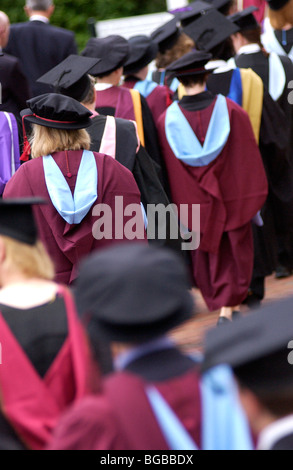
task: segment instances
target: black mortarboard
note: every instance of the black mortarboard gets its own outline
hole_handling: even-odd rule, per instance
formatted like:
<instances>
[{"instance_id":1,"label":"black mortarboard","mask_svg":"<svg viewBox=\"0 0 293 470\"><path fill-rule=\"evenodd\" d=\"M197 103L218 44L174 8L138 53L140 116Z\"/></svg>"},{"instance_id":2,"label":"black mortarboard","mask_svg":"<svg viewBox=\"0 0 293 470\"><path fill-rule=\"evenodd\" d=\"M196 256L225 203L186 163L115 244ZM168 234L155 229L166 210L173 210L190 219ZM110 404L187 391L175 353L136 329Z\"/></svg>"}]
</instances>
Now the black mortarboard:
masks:
<instances>
[{"instance_id":1,"label":"black mortarboard","mask_svg":"<svg viewBox=\"0 0 293 470\"><path fill-rule=\"evenodd\" d=\"M206 335L204 343L204 354L203 371L220 364L226 364L230 365L241 382L255 391L277 390L281 386L293 386L293 366L289 360L290 349L289 344L293 339L293 297L264 306L256 312L228 324L224 327L210 330Z\"/></svg>"},{"instance_id":2,"label":"black mortarboard","mask_svg":"<svg viewBox=\"0 0 293 470\"><path fill-rule=\"evenodd\" d=\"M197 49L209 52L227 39L233 34L239 31L239 28L215 9L211 9L199 18L191 23L182 30L192 38L195 43Z\"/></svg>"},{"instance_id":3,"label":"black mortarboard","mask_svg":"<svg viewBox=\"0 0 293 470\"><path fill-rule=\"evenodd\" d=\"M34 97L27 101L28 109L21 111L22 118L33 124L37 124L42 126L59 129L79 129L89 127L92 122L90 118L92 114L87 108L71 97L56 93L49 93Z\"/></svg>"},{"instance_id":4,"label":"black mortarboard","mask_svg":"<svg viewBox=\"0 0 293 470\"><path fill-rule=\"evenodd\" d=\"M44 83L52 86L54 92L63 94L71 97L81 102L86 96L90 88L90 79L87 72L94 67L101 59L80 56L72 54L37 80L37 82Z\"/></svg>"},{"instance_id":5,"label":"black mortarboard","mask_svg":"<svg viewBox=\"0 0 293 470\"><path fill-rule=\"evenodd\" d=\"M266 0L269 7L271 9L275 11L277 11L283 8L290 0Z\"/></svg>"},{"instance_id":6,"label":"black mortarboard","mask_svg":"<svg viewBox=\"0 0 293 470\"><path fill-rule=\"evenodd\" d=\"M112 341L138 343L146 341L162 335L191 318L194 311L194 302L191 294L188 289L189 277L185 266L181 259L174 252L138 242L134 243L128 242L100 251L89 256L81 265L79 275L75 283L75 296L79 315L91 323L91 329L95 325L104 338Z\"/></svg>"},{"instance_id":7,"label":"black mortarboard","mask_svg":"<svg viewBox=\"0 0 293 470\"><path fill-rule=\"evenodd\" d=\"M260 26L259 25L253 13L259 9L255 6L251 6L241 11L229 16L228 19L238 26L240 31L252 30L257 28Z\"/></svg>"},{"instance_id":8,"label":"black mortarboard","mask_svg":"<svg viewBox=\"0 0 293 470\"><path fill-rule=\"evenodd\" d=\"M177 20L181 22L182 27L186 26L191 22L198 18L208 10L212 8L213 8L208 2L200 0L196 0L185 7L181 9L179 9L173 13L177 19Z\"/></svg>"},{"instance_id":9,"label":"black mortarboard","mask_svg":"<svg viewBox=\"0 0 293 470\"><path fill-rule=\"evenodd\" d=\"M129 56L127 61L124 66L124 74L127 75L138 72L143 68L148 65L156 58L158 51L158 47L157 43L147 36L143 35L140 35L132 37L128 40L129 46Z\"/></svg>"},{"instance_id":10,"label":"black mortarboard","mask_svg":"<svg viewBox=\"0 0 293 470\"><path fill-rule=\"evenodd\" d=\"M38 231L33 212L33 204L43 204L47 202L40 198L3 199L1 197L0 202L0 235L6 236L26 244L33 245L35 244L38 238Z\"/></svg>"},{"instance_id":11,"label":"black mortarboard","mask_svg":"<svg viewBox=\"0 0 293 470\"><path fill-rule=\"evenodd\" d=\"M231 5L233 2L233 0L206 0L212 7L218 10L218 11L226 16L226 14L229 14L229 10Z\"/></svg>"},{"instance_id":12,"label":"black mortarboard","mask_svg":"<svg viewBox=\"0 0 293 470\"><path fill-rule=\"evenodd\" d=\"M104 38L90 38L87 43L85 49L81 53L82 56L94 58L100 58L101 60L98 64L88 71L89 74L95 76L103 75L108 73L109 74L115 70L123 66L128 59L129 49L128 41L120 35L111 35Z\"/></svg>"},{"instance_id":13,"label":"black mortarboard","mask_svg":"<svg viewBox=\"0 0 293 470\"><path fill-rule=\"evenodd\" d=\"M213 70L206 70L205 65L212 59L212 55L203 51L192 50L168 66L166 70L169 73L173 76L177 77L189 75L196 75L205 73L209 73Z\"/></svg>"},{"instance_id":14,"label":"black mortarboard","mask_svg":"<svg viewBox=\"0 0 293 470\"><path fill-rule=\"evenodd\" d=\"M180 30L177 19L175 17L169 21L155 30L151 34L151 38L155 41L158 46L158 48L161 53L165 53L165 51L170 49L174 46L178 39L180 35Z\"/></svg>"}]
</instances>

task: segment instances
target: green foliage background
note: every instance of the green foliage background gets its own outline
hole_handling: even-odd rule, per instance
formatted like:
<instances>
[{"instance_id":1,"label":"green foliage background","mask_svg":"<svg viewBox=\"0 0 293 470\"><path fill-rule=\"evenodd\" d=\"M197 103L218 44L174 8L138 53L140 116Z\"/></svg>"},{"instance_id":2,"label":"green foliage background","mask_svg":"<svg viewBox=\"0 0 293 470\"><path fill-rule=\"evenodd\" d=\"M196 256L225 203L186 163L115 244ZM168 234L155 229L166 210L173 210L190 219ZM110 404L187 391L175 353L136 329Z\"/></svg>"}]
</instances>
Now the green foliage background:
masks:
<instances>
[{"instance_id":1,"label":"green foliage background","mask_svg":"<svg viewBox=\"0 0 293 470\"><path fill-rule=\"evenodd\" d=\"M50 21L55 25L63 27L71 30L75 32L78 45L80 50L82 50L90 36L89 27L87 21L89 18L93 18L97 21L146 14L161 12L166 10L166 0L55 0L55 11ZM1 0L1 9L9 16L11 23L25 21L27 19L23 9L25 2L24 0Z\"/></svg>"}]
</instances>

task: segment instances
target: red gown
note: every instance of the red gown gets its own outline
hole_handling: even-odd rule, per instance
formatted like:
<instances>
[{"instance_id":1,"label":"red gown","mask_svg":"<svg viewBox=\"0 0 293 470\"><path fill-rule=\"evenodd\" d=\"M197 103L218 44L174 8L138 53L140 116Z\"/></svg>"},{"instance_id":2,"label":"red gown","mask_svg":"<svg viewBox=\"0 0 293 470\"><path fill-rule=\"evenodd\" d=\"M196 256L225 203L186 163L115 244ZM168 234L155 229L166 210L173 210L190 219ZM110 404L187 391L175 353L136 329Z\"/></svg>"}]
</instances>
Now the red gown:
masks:
<instances>
[{"instance_id":1,"label":"red gown","mask_svg":"<svg viewBox=\"0 0 293 470\"><path fill-rule=\"evenodd\" d=\"M98 173L98 197L92 208L96 203L108 205L112 211L112 232L111 239L105 239L97 240L93 235L93 228L99 217L92 216L92 209L79 224L69 224L61 217L51 202L45 180L42 157L31 160L23 164L7 184L3 197L10 198L38 196L44 198L49 203L34 207L35 215L41 239L45 245L55 265L56 276L55 280L64 284L69 284L73 282L77 275L78 266L81 260L92 251L105 247L112 243L125 241L126 237L123 230L126 222L132 218L124 215L124 210L127 205L132 204L140 205L141 198L137 185L131 172L111 157L94 152ZM81 161L82 151L68 151L71 178L66 177L68 172L64 152L53 153L53 157L61 170L72 192L74 191L78 169ZM122 218L122 229L117 237L115 215ZM121 207L116 215L115 196L124 196Z\"/></svg>"},{"instance_id":2,"label":"red gown","mask_svg":"<svg viewBox=\"0 0 293 470\"><path fill-rule=\"evenodd\" d=\"M199 167L189 166L176 158L167 140L165 132L165 112L158 121L158 129L161 147L167 169L172 200L178 207L182 204L188 204L190 213L192 204L200 204L200 245L198 249L191 251L192 269L195 284L200 290L210 311L226 306L236 306L246 298L251 279L253 266L253 247L251 221L264 204L268 190L267 180L260 153L254 137L248 115L236 104L227 98L227 103L230 121L230 133L227 143L216 159L206 166ZM216 100L207 92L197 97L186 97L179 102L180 108L200 142L203 144ZM207 106L196 104L207 95ZM192 216L189 212L189 223ZM189 106L185 110L184 103Z\"/></svg>"},{"instance_id":3,"label":"red gown","mask_svg":"<svg viewBox=\"0 0 293 470\"><path fill-rule=\"evenodd\" d=\"M68 335L59 351L44 377L41 377L18 342L0 313L0 338L3 354L3 360L0 367L1 412L26 448L34 450L42 450L51 439L51 434L62 413L73 403L96 391L97 370L91 358L91 354L85 333L78 320L73 300L68 290L60 285L58 294L64 297L68 326Z\"/></svg>"},{"instance_id":4,"label":"red gown","mask_svg":"<svg viewBox=\"0 0 293 470\"><path fill-rule=\"evenodd\" d=\"M182 423L199 448L201 447L201 429L202 425L201 404L201 393L198 366L191 365L188 369L180 373L174 371L184 359L172 354L163 352L167 357L174 361L162 364L160 356L152 356L152 360L147 367L148 371L156 368L155 362L160 364L160 373L161 377L154 380L142 378L142 373L135 371L127 371L119 372L109 375L104 381L102 394L86 398L66 412L61 418L53 434L52 440L48 445L48 450L170 450L159 426L149 403L145 391L145 386L150 383L156 387ZM168 378L162 376L167 369L172 370Z\"/></svg>"}]
</instances>

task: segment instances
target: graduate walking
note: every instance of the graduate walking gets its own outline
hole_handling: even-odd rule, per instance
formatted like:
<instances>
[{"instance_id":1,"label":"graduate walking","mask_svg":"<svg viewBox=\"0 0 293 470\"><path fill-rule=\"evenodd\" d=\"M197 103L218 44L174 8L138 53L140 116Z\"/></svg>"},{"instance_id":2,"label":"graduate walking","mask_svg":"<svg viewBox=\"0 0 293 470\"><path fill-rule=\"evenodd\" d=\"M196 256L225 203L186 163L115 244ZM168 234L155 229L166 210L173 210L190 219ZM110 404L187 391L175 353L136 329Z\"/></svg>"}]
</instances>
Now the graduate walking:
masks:
<instances>
[{"instance_id":1,"label":"graduate walking","mask_svg":"<svg viewBox=\"0 0 293 470\"><path fill-rule=\"evenodd\" d=\"M171 65L167 70L173 73L185 87L187 94L180 102L174 102L160 118L158 127L161 146L167 168L173 202L178 205L188 204L190 216L193 204L200 204L200 244L198 249L191 251L193 276L195 284L200 290L210 310L221 309L220 323L232 318L232 313L241 302L246 298L251 279L254 260L251 221L261 208L267 198L267 180L261 157L248 116L240 106L221 95L215 95L205 89L208 73L205 66L211 58L211 54L198 51L192 51ZM187 221L181 217L181 221L186 227L192 218Z\"/></svg>"}]
</instances>

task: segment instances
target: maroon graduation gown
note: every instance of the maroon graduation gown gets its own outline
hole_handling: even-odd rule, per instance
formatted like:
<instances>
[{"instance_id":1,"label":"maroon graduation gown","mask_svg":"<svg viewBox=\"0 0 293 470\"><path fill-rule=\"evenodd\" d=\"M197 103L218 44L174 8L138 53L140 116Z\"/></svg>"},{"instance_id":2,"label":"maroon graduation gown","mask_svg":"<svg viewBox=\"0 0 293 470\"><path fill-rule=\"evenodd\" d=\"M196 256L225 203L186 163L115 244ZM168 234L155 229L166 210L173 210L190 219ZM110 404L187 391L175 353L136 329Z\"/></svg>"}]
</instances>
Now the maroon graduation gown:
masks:
<instances>
[{"instance_id":1,"label":"maroon graduation gown","mask_svg":"<svg viewBox=\"0 0 293 470\"><path fill-rule=\"evenodd\" d=\"M3 361L0 367L0 377L1 411L20 439L28 449L37 450L42 450L51 439L51 433L63 412L72 404L96 391L96 377L97 371L91 358L91 353L85 333L77 317L73 299L67 288L59 285L59 295L64 296L68 325L68 336L45 376L41 378L14 336L1 314L0 315L0 338L3 354Z\"/></svg>"},{"instance_id":2,"label":"maroon graduation gown","mask_svg":"<svg viewBox=\"0 0 293 470\"><path fill-rule=\"evenodd\" d=\"M145 383L138 376L128 372L121 372L110 375L105 381L102 395L86 398L76 406L63 415L56 428L51 441L48 446L49 450L170 450L156 420L145 393ZM198 371L192 369L184 374L170 379L153 383L171 407L194 440L200 447L201 435L201 402Z\"/></svg>"},{"instance_id":3,"label":"maroon graduation gown","mask_svg":"<svg viewBox=\"0 0 293 470\"><path fill-rule=\"evenodd\" d=\"M118 237L115 231L115 217L116 211L115 196L124 196L118 218L122 215L122 229L127 221L133 217L124 216L125 207L132 203L140 205L140 194L137 185L131 172L111 157L94 152L98 173L98 197L93 207L97 204L104 204L110 206L112 213L112 238L97 240L93 235L92 230L99 217L92 216L92 207L81 223L77 225L70 225L61 217L51 202L46 185L42 161L42 157L31 160L23 164L5 187L4 198L10 198L38 196L47 200L49 204L37 205L34 209L40 236L55 264L56 276L55 280L64 284L69 284L73 282L77 275L78 266L80 261L93 250L100 249L116 242L122 242L127 240L123 229ZM77 174L81 159L82 151L68 151L71 179L66 176L68 172L64 152L57 152L52 155L63 174L73 194L75 186Z\"/></svg>"},{"instance_id":4,"label":"maroon graduation gown","mask_svg":"<svg viewBox=\"0 0 293 470\"><path fill-rule=\"evenodd\" d=\"M189 204L189 224L191 220L191 204L200 204L200 225L201 239L199 249L191 251L193 280L201 292L209 309L213 311L225 306L236 306L246 298L251 279L253 266L253 247L251 227L251 220L261 208L266 200L268 188L266 176L262 161L247 114L235 103L227 99L228 110L230 119L230 135L224 148L217 158L208 165L201 167L191 167L176 158L171 149L165 135L165 112L158 121L158 130L162 151L167 169L171 191L172 200L178 207L182 204ZM214 106L215 100L205 108L195 111L188 111L181 106L182 111L199 140L203 144Z\"/></svg>"}]
</instances>

